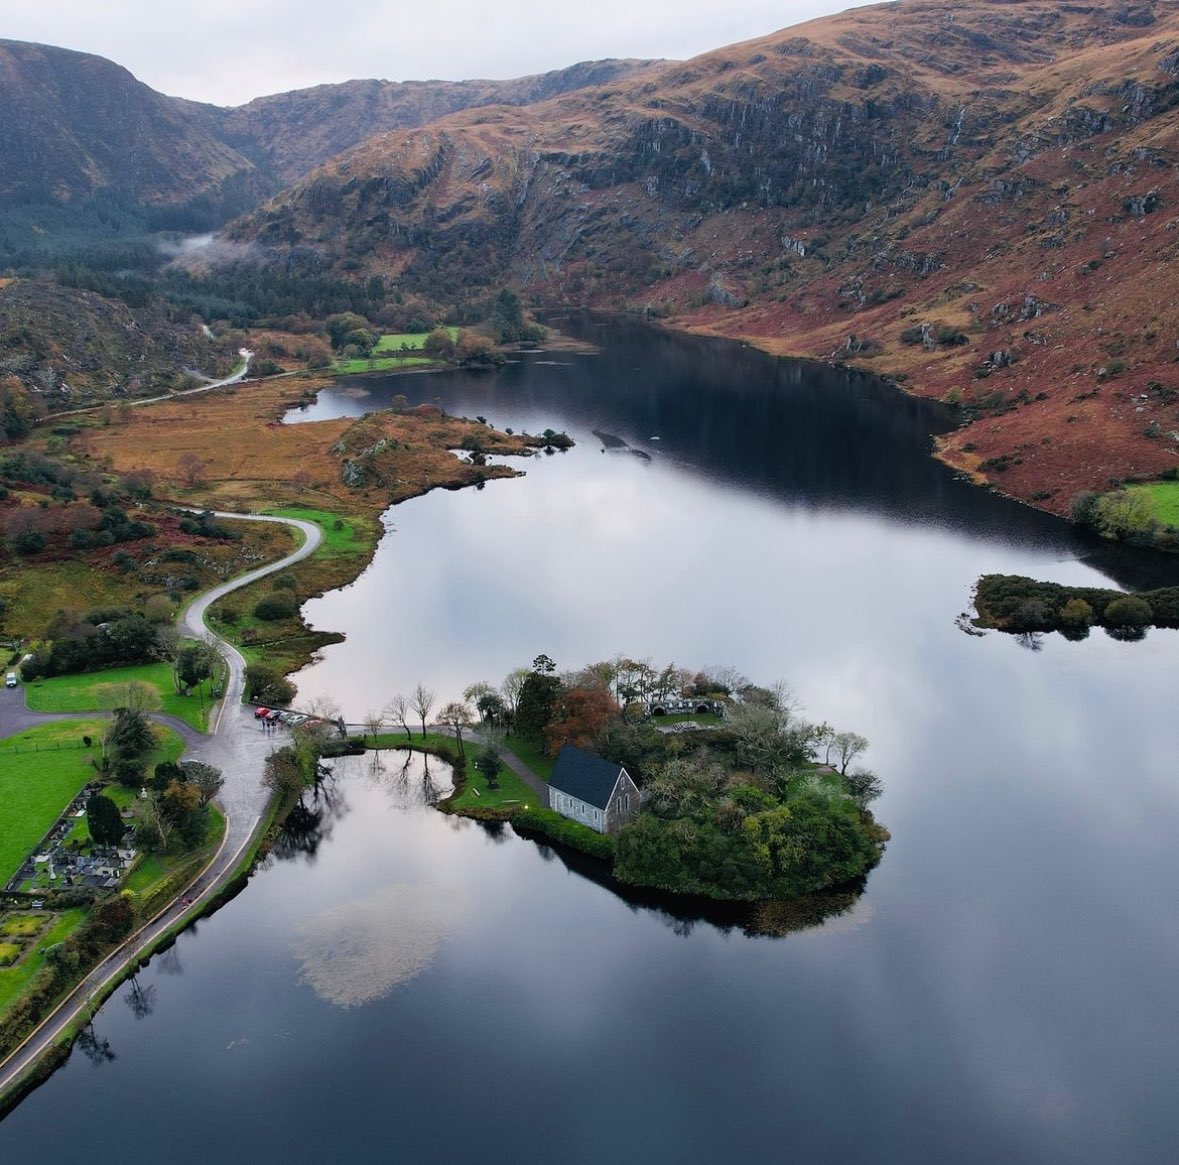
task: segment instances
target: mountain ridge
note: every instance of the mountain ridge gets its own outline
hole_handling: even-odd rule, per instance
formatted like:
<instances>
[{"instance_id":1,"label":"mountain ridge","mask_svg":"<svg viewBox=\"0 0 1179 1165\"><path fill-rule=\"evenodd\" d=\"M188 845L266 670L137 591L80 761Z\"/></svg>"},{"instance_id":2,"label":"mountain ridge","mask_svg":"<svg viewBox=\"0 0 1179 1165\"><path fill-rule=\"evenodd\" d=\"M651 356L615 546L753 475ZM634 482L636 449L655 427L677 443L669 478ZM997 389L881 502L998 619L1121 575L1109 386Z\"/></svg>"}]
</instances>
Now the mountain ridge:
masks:
<instances>
[{"instance_id":1,"label":"mountain ridge","mask_svg":"<svg viewBox=\"0 0 1179 1165\"><path fill-rule=\"evenodd\" d=\"M467 109L420 128L372 137L336 157L224 232L286 259L301 255L362 277L377 273L444 302L508 282L528 290L537 302L639 309L685 328L749 339L779 353L855 361L901 379L909 390L963 403L973 423L944 442L944 458L1044 507L1064 512L1073 493L1131 476L1155 476L1178 463L1179 415L1171 404L1172 355L1179 331L1168 273L1175 242L1167 207L1179 205L1179 14L1162 3L904 0L828 17L611 84L521 108ZM1147 265L1165 294L1141 278Z\"/></svg>"}]
</instances>

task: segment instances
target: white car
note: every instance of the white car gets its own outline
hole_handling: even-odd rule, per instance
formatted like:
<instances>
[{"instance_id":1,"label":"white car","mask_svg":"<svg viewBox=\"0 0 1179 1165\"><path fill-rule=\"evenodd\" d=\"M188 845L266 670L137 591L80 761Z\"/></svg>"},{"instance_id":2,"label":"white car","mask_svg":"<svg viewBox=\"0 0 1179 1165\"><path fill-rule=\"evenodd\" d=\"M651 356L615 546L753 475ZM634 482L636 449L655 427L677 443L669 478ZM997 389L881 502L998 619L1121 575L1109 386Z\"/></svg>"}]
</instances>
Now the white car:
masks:
<instances>
[{"instance_id":1,"label":"white car","mask_svg":"<svg viewBox=\"0 0 1179 1165\"><path fill-rule=\"evenodd\" d=\"M6 680L6 688L16 688L18 684L17 676L16 672L11 671L7 673Z\"/></svg>"}]
</instances>

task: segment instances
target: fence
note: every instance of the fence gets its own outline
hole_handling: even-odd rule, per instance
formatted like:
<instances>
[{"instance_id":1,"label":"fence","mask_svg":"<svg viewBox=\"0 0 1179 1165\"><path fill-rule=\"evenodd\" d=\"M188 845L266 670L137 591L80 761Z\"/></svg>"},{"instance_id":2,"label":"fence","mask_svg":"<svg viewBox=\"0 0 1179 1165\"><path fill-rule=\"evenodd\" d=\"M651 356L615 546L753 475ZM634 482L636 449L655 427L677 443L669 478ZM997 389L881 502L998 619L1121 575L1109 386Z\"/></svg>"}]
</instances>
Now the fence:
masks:
<instances>
[{"instance_id":1,"label":"fence","mask_svg":"<svg viewBox=\"0 0 1179 1165\"><path fill-rule=\"evenodd\" d=\"M0 748L0 756L13 754L71 750L80 750L94 747L94 742L87 744L81 740L76 741L63 741L48 743L38 743L34 742L21 745L10 745Z\"/></svg>"}]
</instances>

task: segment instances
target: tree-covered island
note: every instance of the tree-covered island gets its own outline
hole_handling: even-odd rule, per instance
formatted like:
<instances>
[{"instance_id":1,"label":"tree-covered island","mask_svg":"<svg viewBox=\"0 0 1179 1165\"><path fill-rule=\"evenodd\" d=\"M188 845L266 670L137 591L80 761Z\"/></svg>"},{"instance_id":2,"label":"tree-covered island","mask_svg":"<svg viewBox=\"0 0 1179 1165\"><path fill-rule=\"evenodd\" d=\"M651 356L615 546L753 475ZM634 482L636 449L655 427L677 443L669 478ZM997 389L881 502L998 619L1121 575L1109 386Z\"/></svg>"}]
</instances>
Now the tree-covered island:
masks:
<instances>
[{"instance_id":1,"label":"tree-covered island","mask_svg":"<svg viewBox=\"0 0 1179 1165\"><path fill-rule=\"evenodd\" d=\"M494 800L501 767L485 758L503 748L527 759L532 769L547 778L560 748L569 743L624 767L641 791L640 813L613 836L600 834L549 809L510 804L503 811L517 829L539 833L611 861L614 875L622 882L674 892L735 900L787 899L843 883L863 875L879 861L890 834L874 818L868 806L881 793L881 781L856 763L869 744L863 736L807 721L785 687L760 688L728 668L698 673L619 658L559 676L548 656L538 656L531 669L514 671L499 688L481 682L464 693L482 718L482 733L489 739L466 780L480 785L479 806L468 800L456 810L486 817Z\"/></svg>"}]
</instances>

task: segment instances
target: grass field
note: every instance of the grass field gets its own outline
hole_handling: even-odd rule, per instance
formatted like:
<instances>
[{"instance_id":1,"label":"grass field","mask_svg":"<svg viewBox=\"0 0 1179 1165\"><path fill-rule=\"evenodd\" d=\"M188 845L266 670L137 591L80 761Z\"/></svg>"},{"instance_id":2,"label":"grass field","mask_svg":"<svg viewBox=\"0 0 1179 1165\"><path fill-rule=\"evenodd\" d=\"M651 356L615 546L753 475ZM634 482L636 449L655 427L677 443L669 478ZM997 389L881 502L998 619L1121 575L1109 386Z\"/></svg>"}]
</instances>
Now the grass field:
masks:
<instances>
[{"instance_id":1,"label":"grass field","mask_svg":"<svg viewBox=\"0 0 1179 1165\"><path fill-rule=\"evenodd\" d=\"M26 685L27 706L34 710L48 712L77 712L98 710L101 706L97 689L101 685L139 681L154 687L161 696L161 711L175 716L202 732L206 729L209 700L206 693L203 709L197 695L184 696L176 692L170 665L166 661L75 675L54 677L36 681Z\"/></svg>"},{"instance_id":2,"label":"grass field","mask_svg":"<svg viewBox=\"0 0 1179 1165\"><path fill-rule=\"evenodd\" d=\"M74 721L68 727L69 737L64 737L62 725L45 725L0 742L0 802L4 807L4 828L0 833L0 885L6 884L65 807L95 773L89 762L90 751L79 747L56 747L77 743L85 733L97 739L103 729L102 721ZM6 750L18 742L25 751L11 753ZM53 751L32 751L40 746Z\"/></svg>"},{"instance_id":3,"label":"grass field","mask_svg":"<svg viewBox=\"0 0 1179 1165\"><path fill-rule=\"evenodd\" d=\"M511 809L537 805L537 794L513 772L505 767L498 776L499 788L491 790L485 777L468 762L466 783L461 793L450 801L448 805L457 810L472 808L494 809L498 808Z\"/></svg>"},{"instance_id":4,"label":"grass field","mask_svg":"<svg viewBox=\"0 0 1179 1165\"><path fill-rule=\"evenodd\" d=\"M0 885L5 884L70 801L95 774L89 762L91 750L69 746L86 734L97 740L103 730L103 721L82 720L41 726L0 742L0 805L4 805L4 828L0 833ZM163 736L155 760L176 760L183 751L183 740L171 730L156 728Z\"/></svg>"},{"instance_id":5,"label":"grass field","mask_svg":"<svg viewBox=\"0 0 1179 1165\"><path fill-rule=\"evenodd\" d=\"M1179 528L1179 482L1154 482L1132 487L1133 489L1147 493L1152 500L1155 516L1159 521L1169 526Z\"/></svg>"},{"instance_id":6,"label":"grass field","mask_svg":"<svg viewBox=\"0 0 1179 1165\"><path fill-rule=\"evenodd\" d=\"M312 522L322 527L324 539L314 556L331 557L370 553L372 542L362 531L361 520L319 509L296 507L269 509L267 514Z\"/></svg>"},{"instance_id":7,"label":"grass field","mask_svg":"<svg viewBox=\"0 0 1179 1165\"><path fill-rule=\"evenodd\" d=\"M374 353L394 353L405 350L414 351L420 351L424 346L425 341L430 332L420 333L399 333L382 335L374 349ZM459 332L458 327L450 327L446 329L452 340L457 340Z\"/></svg>"},{"instance_id":8,"label":"grass field","mask_svg":"<svg viewBox=\"0 0 1179 1165\"><path fill-rule=\"evenodd\" d=\"M515 735L508 735L504 740L504 744L507 750L513 753L518 757L537 775L547 783L551 777L553 767L555 762L544 754L542 744L524 739Z\"/></svg>"},{"instance_id":9,"label":"grass field","mask_svg":"<svg viewBox=\"0 0 1179 1165\"><path fill-rule=\"evenodd\" d=\"M437 361L422 355L411 355L422 351L428 333L397 333L383 335L375 346L371 357L338 361L332 370L337 373L353 374L374 371L393 371L406 368L431 366ZM459 331L458 327L448 327L447 331L453 340L457 340Z\"/></svg>"},{"instance_id":10,"label":"grass field","mask_svg":"<svg viewBox=\"0 0 1179 1165\"><path fill-rule=\"evenodd\" d=\"M368 372L396 371L400 369L416 367L427 367L435 363L432 359L422 356L410 356L378 356L337 361L333 366L333 371L340 374L356 374Z\"/></svg>"}]
</instances>

